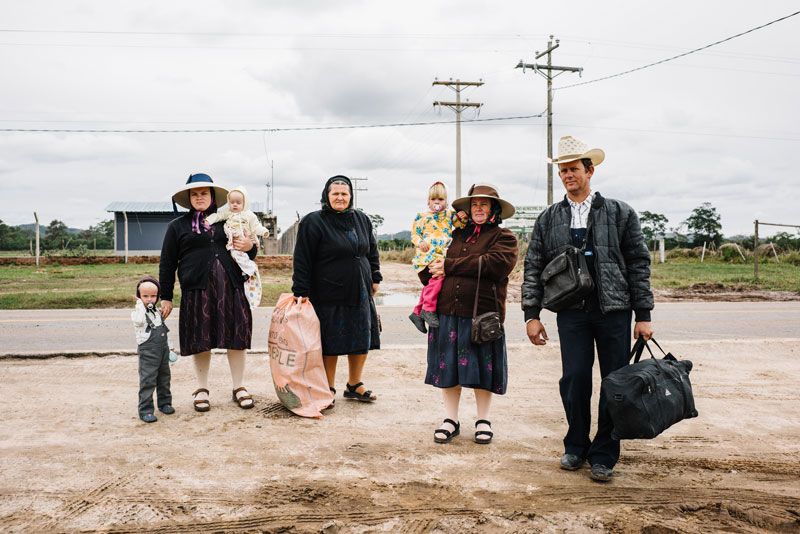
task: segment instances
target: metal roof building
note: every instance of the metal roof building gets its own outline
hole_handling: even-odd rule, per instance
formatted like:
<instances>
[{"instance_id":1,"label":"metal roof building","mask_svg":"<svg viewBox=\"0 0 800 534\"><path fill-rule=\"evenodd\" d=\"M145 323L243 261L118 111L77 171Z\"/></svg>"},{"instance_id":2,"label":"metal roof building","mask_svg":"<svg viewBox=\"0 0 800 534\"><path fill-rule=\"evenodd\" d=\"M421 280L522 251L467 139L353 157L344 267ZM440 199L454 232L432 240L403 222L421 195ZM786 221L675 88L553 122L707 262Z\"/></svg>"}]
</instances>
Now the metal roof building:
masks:
<instances>
[{"instance_id":1,"label":"metal roof building","mask_svg":"<svg viewBox=\"0 0 800 534\"><path fill-rule=\"evenodd\" d=\"M176 216L171 202L147 202L117 201L109 203L105 211L114 213L114 249L116 255L160 255L162 245L167 226L176 217L189 211L179 206ZM250 209L256 213L274 236L275 229L269 225L274 226L274 217L265 217L264 208L264 202L250 202Z\"/></svg>"}]
</instances>

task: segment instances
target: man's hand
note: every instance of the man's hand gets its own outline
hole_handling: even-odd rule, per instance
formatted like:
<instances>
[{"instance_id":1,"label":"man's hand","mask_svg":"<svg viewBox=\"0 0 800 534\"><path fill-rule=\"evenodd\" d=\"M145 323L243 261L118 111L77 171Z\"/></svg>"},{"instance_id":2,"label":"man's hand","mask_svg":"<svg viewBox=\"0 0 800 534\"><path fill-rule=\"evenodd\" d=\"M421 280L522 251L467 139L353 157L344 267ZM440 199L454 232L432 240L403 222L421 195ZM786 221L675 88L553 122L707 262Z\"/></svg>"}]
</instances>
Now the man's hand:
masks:
<instances>
[{"instance_id":1,"label":"man's hand","mask_svg":"<svg viewBox=\"0 0 800 534\"><path fill-rule=\"evenodd\" d=\"M549 339L544 326L539 319L533 319L526 324L526 332L533 345L545 345L547 340Z\"/></svg>"},{"instance_id":2,"label":"man's hand","mask_svg":"<svg viewBox=\"0 0 800 534\"><path fill-rule=\"evenodd\" d=\"M418 245L419 250L423 252L427 252L430 248L430 245L426 242L427 241L421 240Z\"/></svg>"},{"instance_id":3,"label":"man's hand","mask_svg":"<svg viewBox=\"0 0 800 534\"><path fill-rule=\"evenodd\" d=\"M161 313L164 320L166 320L170 314L173 309L173 305L172 301L168 300L161 300Z\"/></svg>"},{"instance_id":4,"label":"man's hand","mask_svg":"<svg viewBox=\"0 0 800 534\"><path fill-rule=\"evenodd\" d=\"M644 336L644 340L650 340L654 333L650 321L641 321L635 323L634 331L633 335L634 339L638 339L640 336Z\"/></svg>"},{"instance_id":5,"label":"man's hand","mask_svg":"<svg viewBox=\"0 0 800 534\"><path fill-rule=\"evenodd\" d=\"M373 283L372 286L372 294L373 296L376 295L379 289L379 284L377 283Z\"/></svg>"}]
</instances>

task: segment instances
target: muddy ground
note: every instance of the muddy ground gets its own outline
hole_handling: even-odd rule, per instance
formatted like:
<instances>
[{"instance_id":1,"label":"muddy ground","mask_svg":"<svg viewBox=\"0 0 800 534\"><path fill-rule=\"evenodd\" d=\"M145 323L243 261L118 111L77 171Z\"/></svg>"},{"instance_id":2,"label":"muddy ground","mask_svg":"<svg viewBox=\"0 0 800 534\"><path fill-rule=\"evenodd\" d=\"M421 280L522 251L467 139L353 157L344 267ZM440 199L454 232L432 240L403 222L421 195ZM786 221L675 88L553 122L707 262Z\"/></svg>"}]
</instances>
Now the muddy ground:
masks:
<instances>
[{"instance_id":1,"label":"muddy ground","mask_svg":"<svg viewBox=\"0 0 800 534\"><path fill-rule=\"evenodd\" d=\"M492 418L496 439L488 446L471 442L475 413L472 393L466 392L461 415L463 434L447 446L433 443L432 432L441 417L438 392L423 384L425 350L395 349L372 352L367 370L368 385L381 396L370 406L339 398L333 411L322 420L300 419L278 405L264 355L250 354L247 381L258 405L244 412L230 401L229 375L224 357L215 357L212 372L212 410L204 415L191 410L190 394L194 387L192 363L183 359L172 367L176 413L148 426L136 418L137 360L131 356L92 358L0 361L0 408L4 421L0 436L0 532L102 531L107 532L407 532L729 532L800 531L800 360L796 340L795 341L673 342L669 349L694 361L693 379L699 418L681 422L654 440L625 442L614 481L604 486L589 480L587 469L572 473L557 469L565 425L557 386L560 369L558 347L511 346L509 394L496 398ZM346 369L341 361L340 392Z\"/></svg>"}]
</instances>

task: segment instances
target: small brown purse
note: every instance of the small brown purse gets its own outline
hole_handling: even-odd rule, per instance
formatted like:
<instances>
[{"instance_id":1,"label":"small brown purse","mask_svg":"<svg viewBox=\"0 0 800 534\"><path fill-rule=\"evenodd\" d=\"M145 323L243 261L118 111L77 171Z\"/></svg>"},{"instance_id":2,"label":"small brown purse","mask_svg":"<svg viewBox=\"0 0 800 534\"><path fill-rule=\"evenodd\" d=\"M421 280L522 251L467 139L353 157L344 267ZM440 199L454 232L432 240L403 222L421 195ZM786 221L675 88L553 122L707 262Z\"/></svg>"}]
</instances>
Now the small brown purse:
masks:
<instances>
[{"instance_id":1,"label":"small brown purse","mask_svg":"<svg viewBox=\"0 0 800 534\"><path fill-rule=\"evenodd\" d=\"M478 316L477 313L482 264L482 257L479 257L478 268L478 280L474 302L470 336L472 343L479 344L494 341L502 337L504 332L497 300L496 286L493 284L492 289L493 289L496 311L487 312Z\"/></svg>"}]
</instances>

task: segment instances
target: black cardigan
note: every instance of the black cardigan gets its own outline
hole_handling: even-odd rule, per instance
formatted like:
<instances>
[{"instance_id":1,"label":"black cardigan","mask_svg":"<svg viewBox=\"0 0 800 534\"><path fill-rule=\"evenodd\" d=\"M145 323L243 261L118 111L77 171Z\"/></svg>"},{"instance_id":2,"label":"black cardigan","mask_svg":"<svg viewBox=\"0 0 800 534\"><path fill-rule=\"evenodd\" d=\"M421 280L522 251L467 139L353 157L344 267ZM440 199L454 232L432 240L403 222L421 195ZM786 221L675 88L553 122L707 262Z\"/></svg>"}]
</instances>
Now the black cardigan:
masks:
<instances>
[{"instance_id":1,"label":"black cardigan","mask_svg":"<svg viewBox=\"0 0 800 534\"><path fill-rule=\"evenodd\" d=\"M213 225L213 234L205 231L198 235L191 230L191 214L187 213L171 221L164 236L159 267L159 279L162 299L172 301L173 297L176 269L182 290L205 289L209 278L210 268L214 259L219 259L235 287L242 287L245 276L226 248L227 240L224 230L224 222L219 222ZM258 252L256 245L247 254L252 260Z\"/></svg>"},{"instance_id":2,"label":"black cardigan","mask_svg":"<svg viewBox=\"0 0 800 534\"><path fill-rule=\"evenodd\" d=\"M353 220L358 238L358 247L354 247L345 235L344 231L331 220L335 215L320 210L307 215L300 221L293 259L293 283L292 290L295 296L309 297L313 303L324 304L339 304L355 306L359 304L360 276L369 289L372 283L380 283L382 278L376 241L369 218L361 211L353 211Z\"/></svg>"}]
</instances>

